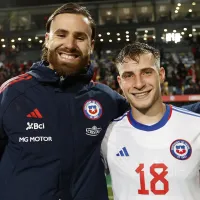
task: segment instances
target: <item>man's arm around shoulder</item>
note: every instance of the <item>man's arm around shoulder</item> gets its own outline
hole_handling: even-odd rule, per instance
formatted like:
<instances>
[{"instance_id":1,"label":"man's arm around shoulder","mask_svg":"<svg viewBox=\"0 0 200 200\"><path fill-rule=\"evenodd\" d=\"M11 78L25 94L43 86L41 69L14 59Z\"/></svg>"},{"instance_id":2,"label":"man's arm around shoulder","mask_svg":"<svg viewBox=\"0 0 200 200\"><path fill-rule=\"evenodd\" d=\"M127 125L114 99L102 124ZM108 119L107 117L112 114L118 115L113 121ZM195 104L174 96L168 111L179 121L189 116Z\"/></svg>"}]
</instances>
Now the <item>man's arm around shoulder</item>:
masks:
<instances>
[{"instance_id":1,"label":"man's arm around shoulder","mask_svg":"<svg viewBox=\"0 0 200 200\"><path fill-rule=\"evenodd\" d=\"M193 112L198 113L200 114L200 102L197 102L197 103L186 105L181 107L188 110L189 110Z\"/></svg>"},{"instance_id":2,"label":"man's arm around shoulder","mask_svg":"<svg viewBox=\"0 0 200 200\"><path fill-rule=\"evenodd\" d=\"M121 95L118 93L114 91L114 98L117 104L118 108L118 110L116 118L120 117L122 115L130 109L130 105L126 99Z\"/></svg>"}]
</instances>

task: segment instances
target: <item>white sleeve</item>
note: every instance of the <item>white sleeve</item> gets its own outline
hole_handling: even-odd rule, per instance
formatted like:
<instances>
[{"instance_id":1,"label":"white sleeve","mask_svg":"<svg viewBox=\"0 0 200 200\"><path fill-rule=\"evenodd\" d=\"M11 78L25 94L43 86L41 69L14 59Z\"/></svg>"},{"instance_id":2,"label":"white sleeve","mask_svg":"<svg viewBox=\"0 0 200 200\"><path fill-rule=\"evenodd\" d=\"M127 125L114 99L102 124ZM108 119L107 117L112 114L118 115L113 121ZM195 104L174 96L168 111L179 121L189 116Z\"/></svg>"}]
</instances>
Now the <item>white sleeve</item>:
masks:
<instances>
[{"instance_id":1,"label":"white sleeve","mask_svg":"<svg viewBox=\"0 0 200 200\"><path fill-rule=\"evenodd\" d=\"M101 155L103 163L104 163L106 174L109 174L109 171L107 159L107 154L109 146L108 145L109 137L111 133L113 127L113 123L111 123L107 129L106 133L103 139L101 146Z\"/></svg>"}]
</instances>

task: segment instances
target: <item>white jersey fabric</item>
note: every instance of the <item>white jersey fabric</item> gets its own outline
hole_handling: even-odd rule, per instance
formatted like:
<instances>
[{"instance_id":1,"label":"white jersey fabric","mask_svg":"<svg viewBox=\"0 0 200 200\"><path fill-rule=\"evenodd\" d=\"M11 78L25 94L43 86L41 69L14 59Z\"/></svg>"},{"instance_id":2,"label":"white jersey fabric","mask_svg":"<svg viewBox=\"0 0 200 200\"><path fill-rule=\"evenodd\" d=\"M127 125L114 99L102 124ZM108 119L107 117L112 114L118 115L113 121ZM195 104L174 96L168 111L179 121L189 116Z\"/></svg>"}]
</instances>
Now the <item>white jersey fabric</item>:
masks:
<instances>
[{"instance_id":1,"label":"white jersey fabric","mask_svg":"<svg viewBox=\"0 0 200 200\"><path fill-rule=\"evenodd\" d=\"M102 152L104 157L107 161L111 175L112 185L114 196L114 200L200 200L200 181L199 177L200 161L200 115L183 109L168 105L166 105L166 112L160 121L153 125L144 125L134 120L130 111L112 122L109 126L102 144Z\"/></svg>"}]
</instances>

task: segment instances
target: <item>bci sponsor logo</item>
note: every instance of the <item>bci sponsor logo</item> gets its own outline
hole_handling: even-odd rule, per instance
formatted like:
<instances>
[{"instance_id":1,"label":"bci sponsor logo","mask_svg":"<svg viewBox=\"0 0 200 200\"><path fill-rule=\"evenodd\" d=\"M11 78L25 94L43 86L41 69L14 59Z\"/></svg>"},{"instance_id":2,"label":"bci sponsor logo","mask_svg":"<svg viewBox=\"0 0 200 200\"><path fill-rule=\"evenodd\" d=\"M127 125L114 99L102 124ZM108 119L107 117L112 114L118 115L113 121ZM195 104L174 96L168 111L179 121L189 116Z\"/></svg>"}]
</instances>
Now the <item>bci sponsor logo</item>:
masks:
<instances>
[{"instance_id":1,"label":"bci sponsor logo","mask_svg":"<svg viewBox=\"0 0 200 200\"><path fill-rule=\"evenodd\" d=\"M45 127L44 123L38 124L40 123L33 123L27 122L27 125L26 130L32 130L30 129L36 130L41 129L45 129Z\"/></svg>"}]
</instances>

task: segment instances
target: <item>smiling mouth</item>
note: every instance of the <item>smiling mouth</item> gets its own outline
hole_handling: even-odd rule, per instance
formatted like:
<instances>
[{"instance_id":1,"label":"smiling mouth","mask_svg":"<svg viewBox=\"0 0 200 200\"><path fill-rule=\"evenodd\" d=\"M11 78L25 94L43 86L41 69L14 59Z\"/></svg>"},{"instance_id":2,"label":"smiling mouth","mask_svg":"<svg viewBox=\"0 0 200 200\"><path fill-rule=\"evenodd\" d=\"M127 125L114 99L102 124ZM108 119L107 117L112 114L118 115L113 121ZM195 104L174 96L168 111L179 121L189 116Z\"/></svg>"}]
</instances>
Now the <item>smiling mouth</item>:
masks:
<instances>
[{"instance_id":1,"label":"smiling mouth","mask_svg":"<svg viewBox=\"0 0 200 200\"><path fill-rule=\"evenodd\" d=\"M76 54L71 54L59 53L60 57L65 60L73 60L78 58L80 56Z\"/></svg>"},{"instance_id":2,"label":"smiling mouth","mask_svg":"<svg viewBox=\"0 0 200 200\"><path fill-rule=\"evenodd\" d=\"M147 96L150 92L151 91L146 91L148 92L137 93L133 93L131 94L137 98L143 98Z\"/></svg>"}]
</instances>

